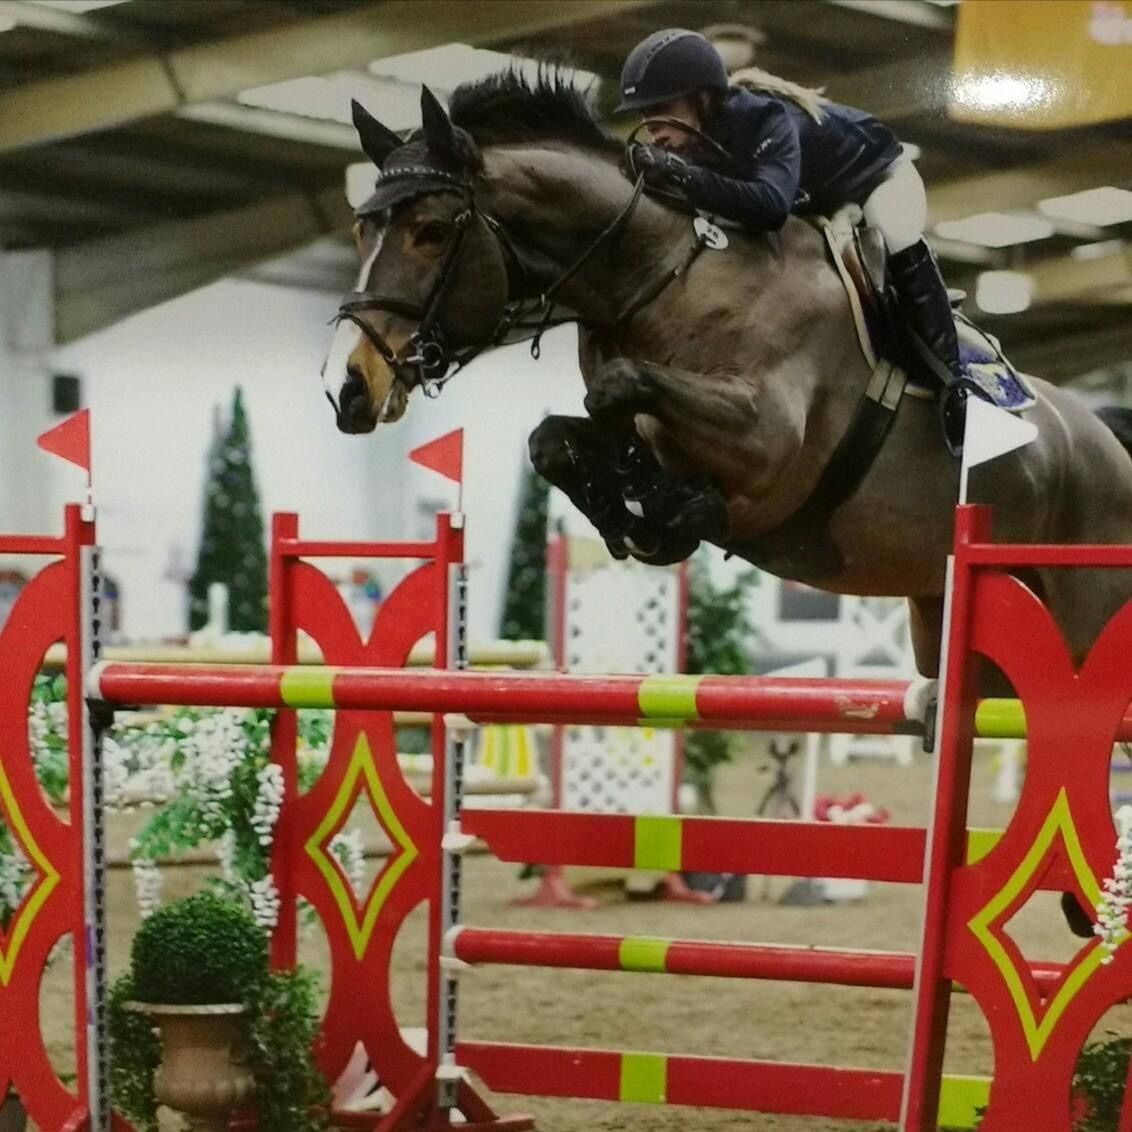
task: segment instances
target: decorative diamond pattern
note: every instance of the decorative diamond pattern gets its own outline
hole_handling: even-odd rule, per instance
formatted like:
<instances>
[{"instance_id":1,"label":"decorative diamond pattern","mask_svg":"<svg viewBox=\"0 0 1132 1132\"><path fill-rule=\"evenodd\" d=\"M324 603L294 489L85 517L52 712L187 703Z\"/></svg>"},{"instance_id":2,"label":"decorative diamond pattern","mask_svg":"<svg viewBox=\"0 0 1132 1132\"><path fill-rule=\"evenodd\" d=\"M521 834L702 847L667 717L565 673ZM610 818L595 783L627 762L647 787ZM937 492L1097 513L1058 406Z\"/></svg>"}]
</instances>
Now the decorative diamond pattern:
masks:
<instances>
[{"instance_id":1,"label":"decorative diamond pattern","mask_svg":"<svg viewBox=\"0 0 1132 1132\"><path fill-rule=\"evenodd\" d=\"M26 822L2 765L0 763L0 813L35 873L35 879L21 901L5 931L0 931L0 985L6 986L10 981L23 943L38 913L60 881L60 875L36 842Z\"/></svg>"},{"instance_id":2,"label":"decorative diamond pattern","mask_svg":"<svg viewBox=\"0 0 1132 1132\"><path fill-rule=\"evenodd\" d=\"M1101 966L1106 953L1094 943L1084 946L1069 966L1057 992L1041 1010L1035 1010L1033 1004L1037 1000L1029 971L1019 966L1011 950L1004 945L1005 925L1033 890L1035 881L1058 839L1086 901L1095 905L1100 895L1100 887L1086 861L1070 809L1066 791L1062 788L1029 849L1007 882L969 922L968 926L1001 974L1017 1011L1022 1030L1032 1059L1037 1059L1071 1000ZM1130 938L1126 932L1119 944Z\"/></svg>"},{"instance_id":3,"label":"decorative diamond pattern","mask_svg":"<svg viewBox=\"0 0 1132 1132\"><path fill-rule=\"evenodd\" d=\"M340 911L356 958L360 960L364 955L381 910L403 874L419 856L419 852L393 809L377 769L365 733L359 735L354 751L334 801L306 845L307 852L326 881ZM379 824L392 843L392 854L383 869L371 885L365 900L360 907L349 883L328 845L347 819L363 789Z\"/></svg>"}]
</instances>

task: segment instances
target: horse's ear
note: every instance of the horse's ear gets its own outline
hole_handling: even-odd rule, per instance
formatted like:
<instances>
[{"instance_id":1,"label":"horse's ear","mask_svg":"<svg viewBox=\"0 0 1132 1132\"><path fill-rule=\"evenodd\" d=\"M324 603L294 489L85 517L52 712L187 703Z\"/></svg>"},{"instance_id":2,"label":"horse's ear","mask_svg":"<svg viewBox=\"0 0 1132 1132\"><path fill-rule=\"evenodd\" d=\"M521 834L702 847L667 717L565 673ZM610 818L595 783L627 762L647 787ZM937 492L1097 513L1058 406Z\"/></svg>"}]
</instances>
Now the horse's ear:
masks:
<instances>
[{"instance_id":1,"label":"horse's ear","mask_svg":"<svg viewBox=\"0 0 1132 1132\"><path fill-rule=\"evenodd\" d=\"M391 152L405 144L399 135L381 123L356 100L351 100L352 120L358 134L362 149L374 164L380 169Z\"/></svg>"},{"instance_id":2,"label":"horse's ear","mask_svg":"<svg viewBox=\"0 0 1132 1132\"><path fill-rule=\"evenodd\" d=\"M429 148L440 154L455 157L460 156L462 148L457 139L454 127L444 107L427 86L422 85L421 100L422 123L425 139Z\"/></svg>"}]
</instances>

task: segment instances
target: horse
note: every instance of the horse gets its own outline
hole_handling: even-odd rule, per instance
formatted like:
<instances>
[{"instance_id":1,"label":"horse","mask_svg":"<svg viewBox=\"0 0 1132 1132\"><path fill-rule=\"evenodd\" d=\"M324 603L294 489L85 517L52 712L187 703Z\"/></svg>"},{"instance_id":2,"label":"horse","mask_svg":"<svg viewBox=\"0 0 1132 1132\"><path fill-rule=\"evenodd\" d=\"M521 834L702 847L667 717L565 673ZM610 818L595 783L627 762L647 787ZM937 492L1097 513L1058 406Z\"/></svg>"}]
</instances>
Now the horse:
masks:
<instances>
[{"instance_id":1,"label":"horse","mask_svg":"<svg viewBox=\"0 0 1132 1132\"><path fill-rule=\"evenodd\" d=\"M434 395L462 362L553 309L566 309L577 322L587 418L548 417L530 435L531 461L606 533L611 514L627 513L620 482L624 454L687 488L691 518L676 540L676 557L691 552L702 538L771 573L837 593L903 596L908 600L916 664L925 677L939 672L946 559L950 550L960 467L941 441L935 406L923 398L901 396L872 461L848 475L838 452L876 374L859 345L849 295L816 225L793 215L778 234L727 232L722 247L712 248L691 216L642 191L626 172L623 145L603 131L586 97L556 74L529 81L510 71L457 89L447 111L426 88L422 94L422 129L408 143L355 103L358 138L378 171L374 197L358 210L354 236L362 266L356 292L346 297L324 375L341 431L366 432L402 417L414 388ZM969 498L993 506L997 538L1022 543L1132 542L1132 410L1110 410L1099 417L1071 392L1034 378L1036 441L972 472ZM1101 627L1132 592L1128 571L1038 569L1027 578L1053 609L1072 655L1081 660ZM627 548L650 560L630 539ZM821 490L828 505L812 505Z\"/></svg>"}]
</instances>

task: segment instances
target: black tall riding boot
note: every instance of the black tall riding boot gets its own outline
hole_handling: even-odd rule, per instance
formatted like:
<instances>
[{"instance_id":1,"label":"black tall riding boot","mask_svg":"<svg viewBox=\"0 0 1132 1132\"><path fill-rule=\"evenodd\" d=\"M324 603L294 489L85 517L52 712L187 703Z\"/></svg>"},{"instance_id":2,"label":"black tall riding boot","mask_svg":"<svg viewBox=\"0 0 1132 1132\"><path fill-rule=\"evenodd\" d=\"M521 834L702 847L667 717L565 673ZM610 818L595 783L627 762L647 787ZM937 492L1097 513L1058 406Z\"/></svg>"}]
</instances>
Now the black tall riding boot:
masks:
<instances>
[{"instance_id":1,"label":"black tall riding boot","mask_svg":"<svg viewBox=\"0 0 1132 1132\"><path fill-rule=\"evenodd\" d=\"M964 375L960 361L959 344L948 293L934 256L926 242L922 239L914 245L890 256L889 264L901 311L909 326L939 362L942 372L935 374L943 387L940 396L941 414L946 442L954 455L962 449L966 396L975 388Z\"/></svg>"}]
</instances>

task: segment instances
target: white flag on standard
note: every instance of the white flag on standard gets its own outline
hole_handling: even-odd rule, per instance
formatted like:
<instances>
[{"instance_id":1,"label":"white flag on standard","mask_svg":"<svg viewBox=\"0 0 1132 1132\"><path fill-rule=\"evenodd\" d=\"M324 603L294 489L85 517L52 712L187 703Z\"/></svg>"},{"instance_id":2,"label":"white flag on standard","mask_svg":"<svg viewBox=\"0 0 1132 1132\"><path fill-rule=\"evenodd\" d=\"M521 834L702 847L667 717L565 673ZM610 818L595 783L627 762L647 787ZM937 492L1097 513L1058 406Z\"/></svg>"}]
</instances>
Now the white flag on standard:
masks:
<instances>
[{"instance_id":1,"label":"white flag on standard","mask_svg":"<svg viewBox=\"0 0 1132 1132\"><path fill-rule=\"evenodd\" d=\"M972 396L966 400L965 440L962 459L960 502L966 502L968 470L1022 447L1036 439L1039 430L1035 424L996 407L978 397Z\"/></svg>"}]
</instances>

